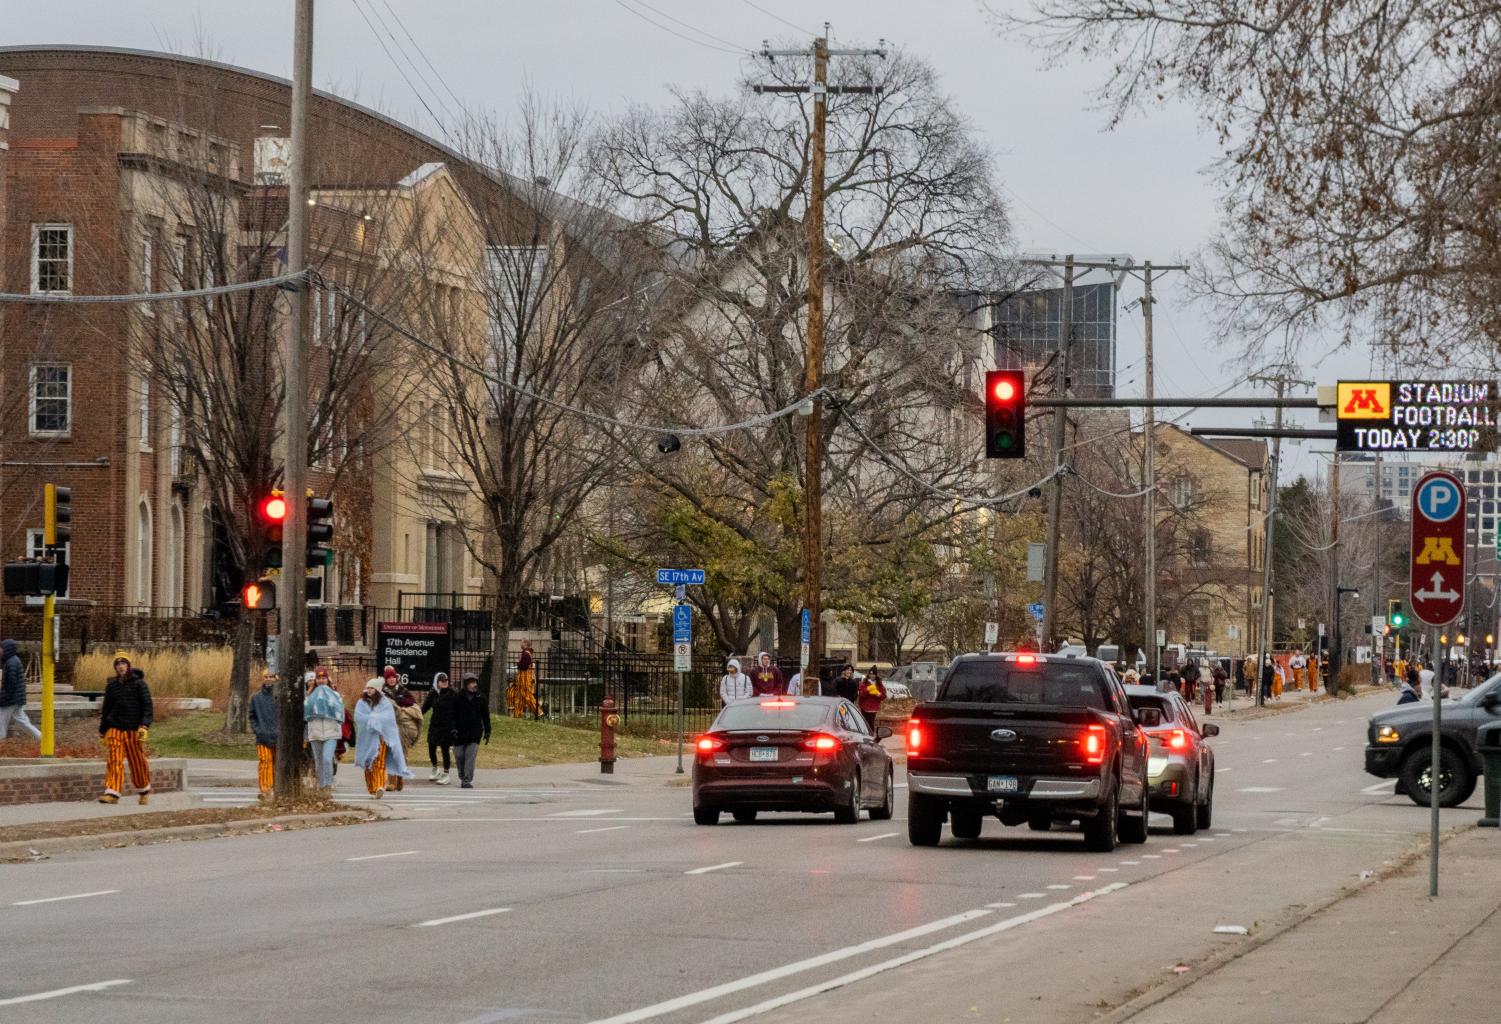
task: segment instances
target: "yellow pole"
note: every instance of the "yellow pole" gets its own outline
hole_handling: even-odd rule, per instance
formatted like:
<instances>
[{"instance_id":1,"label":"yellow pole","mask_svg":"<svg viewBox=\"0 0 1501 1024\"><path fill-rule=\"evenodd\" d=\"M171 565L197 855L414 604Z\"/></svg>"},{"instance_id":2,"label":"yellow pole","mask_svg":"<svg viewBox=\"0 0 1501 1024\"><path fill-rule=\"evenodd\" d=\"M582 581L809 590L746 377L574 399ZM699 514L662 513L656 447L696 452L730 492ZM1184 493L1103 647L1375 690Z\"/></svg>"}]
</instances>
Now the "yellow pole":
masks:
<instances>
[{"instance_id":1,"label":"yellow pole","mask_svg":"<svg viewBox=\"0 0 1501 1024\"><path fill-rule=\"evenodd\" d=\"M54 595L49 593L44 596L42 619L42 663L41 667L42 697L40 754L44 757L55 756L54 701L54 669L55 653L53 643L53 625L55 612Z\"/></svg>"}]
</instances>

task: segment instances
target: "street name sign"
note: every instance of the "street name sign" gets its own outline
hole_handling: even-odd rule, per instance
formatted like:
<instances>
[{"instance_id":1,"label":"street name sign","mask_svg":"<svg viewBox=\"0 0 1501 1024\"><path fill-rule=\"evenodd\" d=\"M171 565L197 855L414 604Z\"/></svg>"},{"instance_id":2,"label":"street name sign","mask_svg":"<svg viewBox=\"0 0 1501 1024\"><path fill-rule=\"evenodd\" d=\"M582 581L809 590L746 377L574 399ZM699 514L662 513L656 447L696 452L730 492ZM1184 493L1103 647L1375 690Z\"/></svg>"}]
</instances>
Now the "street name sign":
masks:
<instances>
[{"instance_id":1,"label":"street name sign","mask_svg":"<svg viewBox=\"0 0 1501 1024\"><path fill-rule=\"evenodd\" d=\"M1464 604L1466 507L1465 492L1458 478L1450 472L1434 471L1424 475L1413 490L1411 519L1410 604L1414 618L1429 626L1443 626L1453 621L1461 612Z\"/></svg>"},{"instance_id":2,"label":"street name sign","mask_svg":"<svg viewBox=\"0 0 1501 1024\"><path fill-rule=\"evenodd\" d=\"M1035 602L1028 605L1028 610L1039 623L1044 619L1045 605L1041 602Z\"/></svg>"},{"instance_id":3,"label":"street name sign","mask_svg":"<svg viewBox=\"0 0 1501 1024\"><path fill-rule=\"evenodd\" d=\"M1495 382L1487 381L1339 381L1336 394L1337 450L1359 452L1424 451L1459 452L1485 451L1494 446L1495 429L1501 418L1497 405L1501 395Z\"/></svg>"},{"instance_id":4,"label":"street name sign","mask_svg":"<svg viewBox=\"0 0 1501 1024\"><path fill-rule=\"evenodd\" d=\"M678 569L658 568L656 572L656 582L661 585L703 585L705 581L705 571L701 569Z\"/></svg>"}]
</instances>

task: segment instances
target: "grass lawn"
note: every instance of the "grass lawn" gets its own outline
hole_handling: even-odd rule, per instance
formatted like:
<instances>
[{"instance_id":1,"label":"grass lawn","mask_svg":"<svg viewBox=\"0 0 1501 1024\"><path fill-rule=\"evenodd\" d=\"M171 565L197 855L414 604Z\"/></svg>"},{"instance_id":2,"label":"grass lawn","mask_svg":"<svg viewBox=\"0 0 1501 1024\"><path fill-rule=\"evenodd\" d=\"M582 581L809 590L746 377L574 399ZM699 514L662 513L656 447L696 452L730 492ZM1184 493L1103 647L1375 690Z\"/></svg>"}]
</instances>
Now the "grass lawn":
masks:
<instances>
[{"instance_id":1,"label":"grass lawn","mask_svg":"<svg viewBox=\"0 0 1501 1024\"><path fill-rule=\"evenodd\" d=\"M478 768L509 768L533 765L598 761L598 728L569 727L544 722L494 718L491 743L479 747ZM253 759L255 755L253 737L227 739L222 732L223 715L220 711L194 712L159 721L150 731L150 747L157 756L198 758ZM626 757L674 753L675 742L642 736L617 735L616 745L617 757ZM411 750L414 763L426 764L426 744L424 735Z\"/></svg>"}]
</instances>

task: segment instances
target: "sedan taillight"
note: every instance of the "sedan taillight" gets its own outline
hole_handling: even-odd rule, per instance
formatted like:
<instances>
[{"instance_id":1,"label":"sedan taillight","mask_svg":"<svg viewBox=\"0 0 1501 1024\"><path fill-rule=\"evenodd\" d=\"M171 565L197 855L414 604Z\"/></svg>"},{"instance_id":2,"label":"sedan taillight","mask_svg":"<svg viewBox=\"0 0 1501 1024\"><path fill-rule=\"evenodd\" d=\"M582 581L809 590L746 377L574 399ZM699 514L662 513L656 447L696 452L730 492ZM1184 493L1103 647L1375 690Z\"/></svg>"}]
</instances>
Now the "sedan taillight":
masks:
<instances>
[{"instance_id":1,"label":"sedan taillight","mask_svg":"<svg viewBox=\"0 0 1501 1024\"><path fill-rule=\"evenodd\" d=\"M700 737L697 742L696 748L700 755L717 752L726 749L727 745L725 741L715 736L706 735Z\"/></svg>"},{"instance_id":2,"label":"sedan taillight","mask_svg":"<svg viewBox=\"0 0 1501 1024\"><path fill-rule=\"evenodd\" d=\"M819 752L832 752L839 748L840 742L836 737L824 734L817 734L804 740L803 744L805 748Z\"/></svg>"}]
</instances>

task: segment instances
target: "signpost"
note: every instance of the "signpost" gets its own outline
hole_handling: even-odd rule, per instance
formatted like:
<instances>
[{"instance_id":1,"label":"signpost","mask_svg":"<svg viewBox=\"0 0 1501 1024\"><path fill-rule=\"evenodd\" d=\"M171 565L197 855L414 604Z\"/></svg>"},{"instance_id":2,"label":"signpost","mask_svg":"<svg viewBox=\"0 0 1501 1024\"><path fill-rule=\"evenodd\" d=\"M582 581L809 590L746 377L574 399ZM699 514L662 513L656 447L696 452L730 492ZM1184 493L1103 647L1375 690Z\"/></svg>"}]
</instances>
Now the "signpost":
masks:
<instances>
[{"instance_id":1,"label":"signpost","mask_svg":"<svg viewBox=\"0 0 1501 1024\"><path fill-rule=\"evenodd\" d=\"M1039 623L1043 619L1045 607L1043 603L1039 602L1035 602L1028 605L1028 610Z\"/></svg>"},{"instance_id":2,"label":"signpost","mask_svg":"<svg viewBox=\"0 0 1501 1024\"><path fill-rule=\"evenodd\" d=\"M987 648L993 647L998 642L999 634L999 623L995 622L987 622L985 625L985 644Z\"/></svg>"},{"instance_id":3,"label":"signpost","mask_svg":"<svg viewBox=\"0 0 1501 1024\"><path fill-rule=\"evenodd\" d=\"M1501 419L1496 407L1501 394L1493 381L1339 381L1336 391L1337 450L1359 452L1423 451L1470 452L1486 450Z\"/></svg>"},{"instance_id":4,"label":"signpost","mask_svg":"<svg viewBox=\"0 0 1501 1024\"><path fill-rule=\"evenodd\" d=\"M1466 572L1466 496L1460 481L1452 472L1436 471L1425 474L1414 488L1411 514L1410 601L1413 617L1431 628L1434 671L1432 682L1432 740L1430 770L1430 896L1438 896L1439 815L1441 748L1441 700L1443 657L1437 635L1439 628L1453 622L1463 610Z\"/></svg>"},{"instance_id":5,"label":"signpost","mask_svg":"<svg viewBox=\"0 0 1501 1024\"><path fill-rule=\"evenodd\" d=\"M448 623L408 622L378 622L376 631L375 666L378 672L388 665L396 669L399 681L410 688L429 689L436 674L451 672L450 654L451 650L450 627ZM504 669L498 674L492 674L492 685L504 685Z\"/></svg>"},{"instance_id":6,"label":"signpost","mask_svg":"<svg viewBox=\"0 0 1501 1024\"><path fill-rule=\"evenodd\" d=\"M685 673L691 669L692 622L691 605L679 604L673 607L674 668L677 678L677 721L676 725L678 736L676 774L683 774ZM663 570L658 570L660 582Z\"/></svg>"}]
</instances>

